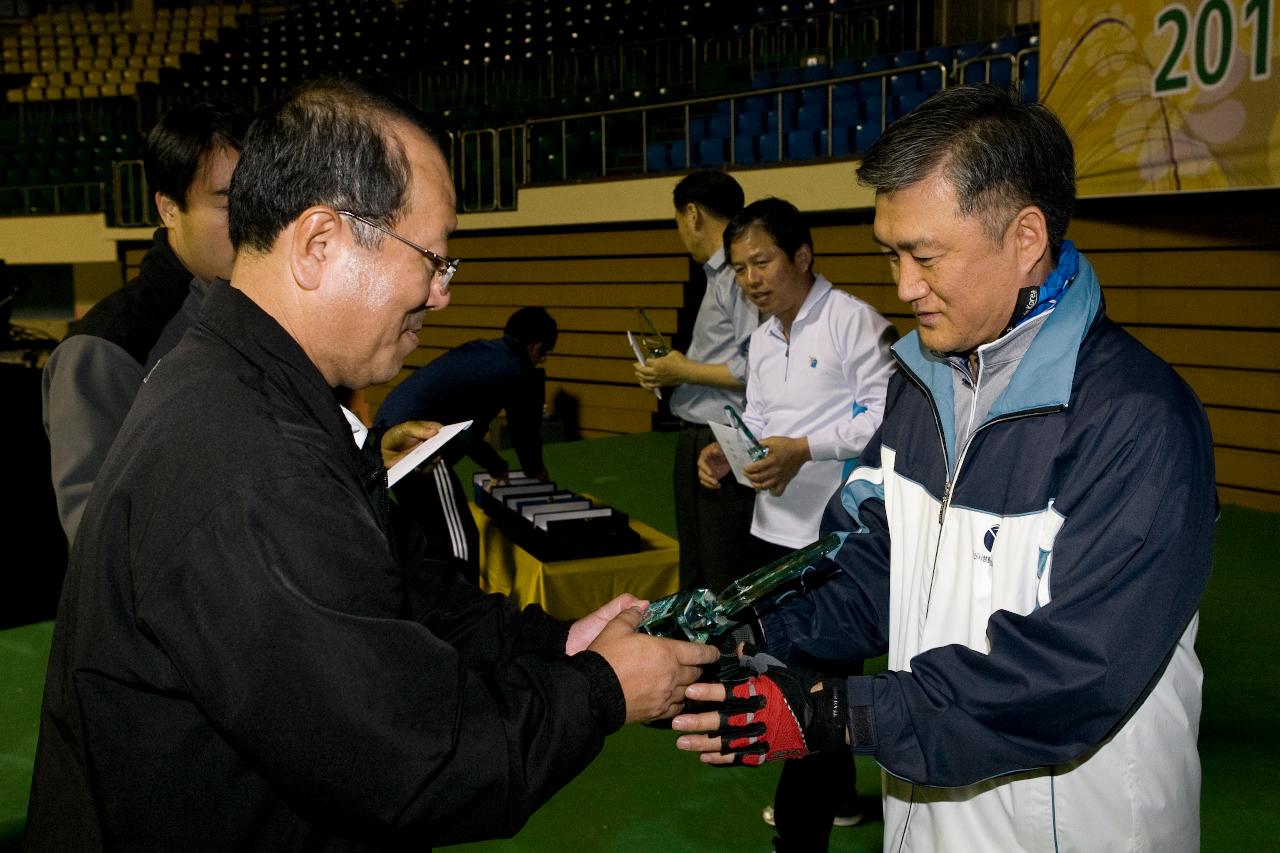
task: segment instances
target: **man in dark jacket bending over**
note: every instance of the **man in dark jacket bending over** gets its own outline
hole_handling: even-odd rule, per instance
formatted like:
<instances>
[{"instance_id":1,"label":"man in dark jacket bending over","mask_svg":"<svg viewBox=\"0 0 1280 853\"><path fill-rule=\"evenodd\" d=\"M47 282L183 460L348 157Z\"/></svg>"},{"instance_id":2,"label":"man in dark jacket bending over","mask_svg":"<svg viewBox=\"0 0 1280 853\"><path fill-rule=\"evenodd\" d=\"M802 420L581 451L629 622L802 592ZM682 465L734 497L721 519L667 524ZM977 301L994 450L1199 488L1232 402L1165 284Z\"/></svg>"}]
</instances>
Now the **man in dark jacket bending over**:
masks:
<instances>
[{"instance_id":1,"label":"man in dark jacket bending over","mask_svg":"<svg viewBox=\"0 0 1280 853\"><path fill-rule=\"evenodd\" d=\"M595 757L605 736L625 722L671 715L713 648L635 634L639 616L626 595L570 626L480 591L422 558L416 526L398 523L374 442L358 447L330 389L339 385L357 389L392 378L415 345L426 310L445 307L454 261L445 257L456 204L445 157L409 112L347 83L304 88L260 117L250 130L231 190L230 227L237 254L231 286L210 291L201 321L152 372L104 465L76 542L53 641L30 804L27 843L32 850L150 849L411 849L514 833L534 810Z\"/></svg>"},{"instance_id":2,"label":"man in dark jacket bending over","mask_svg":"<svg viewBox=\"0 0 1280 853\"><path fill-rule=\"evenodd\" d=\"M506 479L510 466L485 439L492 419L505 408L512 442L526 475L549 480L542 458L542 419L545 396L545 375L540 367L557 342L558 325L545 309L526 306L515 311L507 321L502 338L470 341L439 356L397 385L380 408L376 420L392 426L414 420L448 424L472 419L472 427L445 447L439 460L430 467L406 475L393 489L400 504L422 526L431 556L464 562L469 580L479 581L479 533L468 506L466 491L451 467L466 454L500 482Z\"/></svg>"}]
</instances>

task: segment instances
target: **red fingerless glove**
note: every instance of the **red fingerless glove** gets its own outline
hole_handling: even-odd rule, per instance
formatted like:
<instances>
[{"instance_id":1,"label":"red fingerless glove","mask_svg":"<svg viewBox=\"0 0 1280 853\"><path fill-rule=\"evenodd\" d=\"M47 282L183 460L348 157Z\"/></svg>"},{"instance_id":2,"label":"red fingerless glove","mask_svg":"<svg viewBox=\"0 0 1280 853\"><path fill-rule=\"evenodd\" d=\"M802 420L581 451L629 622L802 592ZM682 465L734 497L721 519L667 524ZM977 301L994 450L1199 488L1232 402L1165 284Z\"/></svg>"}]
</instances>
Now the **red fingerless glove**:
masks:
<instances>
[{"instance_id":1,"label":"red fingerless glove","mask_svg":"<svg viewBox=\"0 0 1280 853\"><path fill-rule=\"evenodd\" d=\"M721 753L734 756L734 764L757 766L768 761L803 757L816 752L846 749L847 707L844 678L823 678L820 674L794 667L789 668L775 662L760 674L745 679L725 681L727 696L720 713L720 728L712 734L722 737Z\"/></svg>"}]
</instances>

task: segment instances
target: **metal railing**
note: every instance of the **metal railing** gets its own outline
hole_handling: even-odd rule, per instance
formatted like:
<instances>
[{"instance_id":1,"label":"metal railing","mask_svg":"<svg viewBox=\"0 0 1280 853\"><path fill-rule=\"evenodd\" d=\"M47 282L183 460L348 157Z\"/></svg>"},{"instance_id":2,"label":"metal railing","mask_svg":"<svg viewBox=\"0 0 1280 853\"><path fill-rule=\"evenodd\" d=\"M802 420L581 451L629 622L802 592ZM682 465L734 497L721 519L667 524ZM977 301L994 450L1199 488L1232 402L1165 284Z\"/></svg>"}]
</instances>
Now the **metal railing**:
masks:
<instances>
[{"instance_id":1,"label":"metal railing","mask_svg":"<svg viewBox=\"0 0 1280 853\"><path fill-rule=\"evenodd\" d=\"M105 187L102 182L69 182L71 183L21 185L0 188L0 197L16 195L21 201L21 212L16 215L40 215L74 213L97 213L103 210ZM4 205L8 207L9 202L7 198Z\"/></svg>"},{"instance_id":2,"label":"metal railing","mask_svg":"<svg viewBox=\"0 0 1280 853\"><path fill-rule=\"evenodd\" d=\"M826 157L833 153L833 106L835 86L877 81L881 109L878 125L882 131L890 116L889 93L891 80L894 76L928 72L937 74L937 90L948 84L950 68L941 62L930 62L893 69L828 79L822 81L746 91L730 95L712 96L633 108L574 114L544 119L532 119L525 123L526 133L524 184L533 181L532 153L539 127L557 126L560 152L561 180L569 180L570 126L584 127L588 122L598 125L598 140L589 140L599 145L600 178L610 176L608 155L610 143L609 118L639 117L639 137L631 140L642 154L639 172L649 172L647 149L655 114L680 113L680 135L684 144L684 163L692 163L691 121L699 107L708 107L727 102L729 106L728 156L723 165L737 165L735 146L740 100L768 97L773 100L772 111L779 116L783 115L786 96L808 90L825 89L825 128L827 134ZM780 118L774 131L780 157L786 132ZM624 167L613 173L635 173L632 169Z\"/></svg>"}]
</instances>

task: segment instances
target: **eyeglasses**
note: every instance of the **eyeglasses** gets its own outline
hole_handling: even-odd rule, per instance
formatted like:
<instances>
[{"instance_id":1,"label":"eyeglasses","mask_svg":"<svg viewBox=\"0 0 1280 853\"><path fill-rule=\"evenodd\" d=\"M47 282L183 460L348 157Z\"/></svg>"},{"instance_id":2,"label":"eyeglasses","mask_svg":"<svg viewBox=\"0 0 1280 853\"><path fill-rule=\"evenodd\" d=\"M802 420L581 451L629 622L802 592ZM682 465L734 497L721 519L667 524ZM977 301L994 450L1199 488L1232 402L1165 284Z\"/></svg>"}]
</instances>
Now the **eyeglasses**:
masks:
<instances>
[{"instance_id":1,"label":"eyeglasses","mask_svg":"<svg viewBox=\"0 0 1280 853\"><path fill-rule=\"evenodd\" d=\"M436 275L439 279L439 290L442 295L448 295L450 283L456 272L462 259L444 257L409 240L389 229L355 213L344 210L337 210L336 212L377 230L409 246L421 254L432 263Z\"/></svg>"}]
</instances>

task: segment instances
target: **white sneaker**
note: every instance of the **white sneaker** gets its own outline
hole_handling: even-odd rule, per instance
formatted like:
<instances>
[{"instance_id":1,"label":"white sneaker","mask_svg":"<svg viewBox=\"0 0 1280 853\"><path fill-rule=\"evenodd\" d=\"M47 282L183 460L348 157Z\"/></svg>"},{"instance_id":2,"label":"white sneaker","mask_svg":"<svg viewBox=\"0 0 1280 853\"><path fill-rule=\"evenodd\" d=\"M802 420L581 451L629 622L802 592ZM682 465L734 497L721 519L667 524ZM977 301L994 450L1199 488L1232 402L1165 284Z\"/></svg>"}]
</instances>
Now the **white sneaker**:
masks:
<instances>
[{"instance_id":1,"label":"white sneaker","mask_svg":"<svg viewBox=\"0 0 1280 853\"><path fill-rule=\"evenodd\" d=\"M851 815L838 815L833 818L833 826L838 827L848 827L860 824L864 819L864 813L860 811ZM762 809L762 818L765 823L772 827L776 827L774 807L771 802Z\"/></svg>"}]
</instances>

